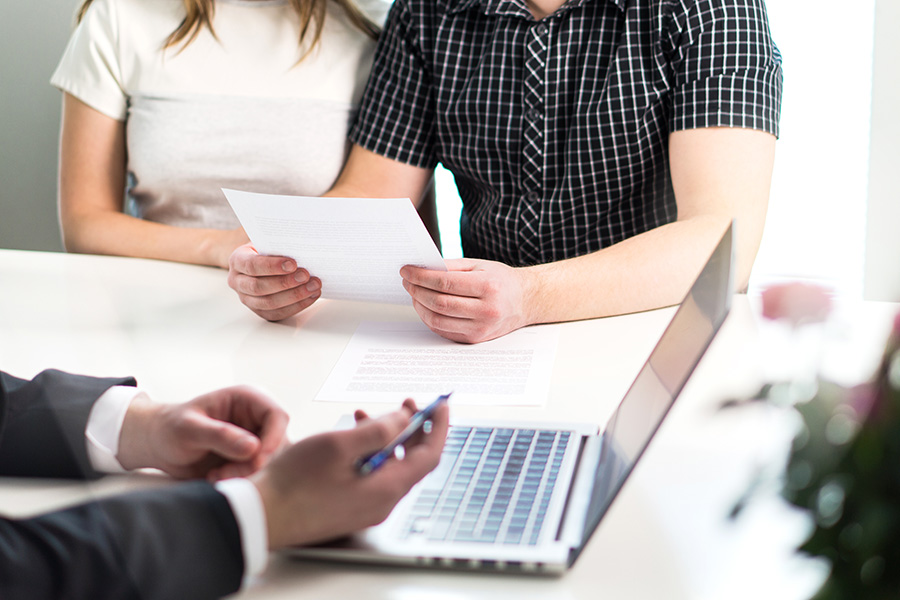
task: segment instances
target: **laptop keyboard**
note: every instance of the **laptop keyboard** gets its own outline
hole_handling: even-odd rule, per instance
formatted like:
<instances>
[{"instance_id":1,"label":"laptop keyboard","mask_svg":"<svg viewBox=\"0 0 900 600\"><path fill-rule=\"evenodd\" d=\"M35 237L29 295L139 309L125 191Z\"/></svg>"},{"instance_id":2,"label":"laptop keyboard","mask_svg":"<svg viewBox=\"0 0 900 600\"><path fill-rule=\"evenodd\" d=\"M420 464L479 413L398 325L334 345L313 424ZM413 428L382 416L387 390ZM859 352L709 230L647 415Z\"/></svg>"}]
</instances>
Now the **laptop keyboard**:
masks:
<instances>
[{"instance_id":1,"label":"laptop keyboard","mask_svg":"<svg viewBox=\"0 0 900 600\"><path fill-rule=\"evenodd\" d=\"M428 540L533 545L538 541L571 431L451 427L439 466L422 481L419 494L401 531L401 539L424 538Z\"/></svg>"}]
</instances>

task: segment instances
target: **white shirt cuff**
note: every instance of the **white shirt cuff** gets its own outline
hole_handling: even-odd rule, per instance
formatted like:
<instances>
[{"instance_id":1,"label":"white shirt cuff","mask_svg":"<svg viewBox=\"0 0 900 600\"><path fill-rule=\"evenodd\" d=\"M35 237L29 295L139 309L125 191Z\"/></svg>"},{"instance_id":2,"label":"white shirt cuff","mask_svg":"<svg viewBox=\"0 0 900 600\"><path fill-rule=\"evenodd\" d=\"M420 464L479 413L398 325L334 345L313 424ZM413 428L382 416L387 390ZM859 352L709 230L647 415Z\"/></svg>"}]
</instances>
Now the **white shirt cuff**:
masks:
<instances>
[{"instance_id":1,"label":"white shirt cuff","mask_svg":"<svg viewBox=\"0 0 900 600\"><path fill-rule=\"evenodd\" d=\"M88 456L92 466L97 471L111 473L120 473L125 471L117 459L119 440L124 419L131 402L140 395L147 395L136 387L126 386L113 386L101 395L93 406L89 416L85 432Z\"/></svg>"},{"instance_id":2,"label":"white shirt cuff","mask_svg":"<svg viewBox=\"0 0 900 600\"><path fill-rule=\"evenodd\" d=\"M234 513L241 537L245 568L244 579L257 576L263 572L268 560L268 550L267 527L265 511L261 497L255 485L249 480L242 478L234 478L215 483L216 489L226 497Z\"/></svg>"},{"instance_id":3,"label":"white shirt cuff","mask_svg":"<svg viewBox=\"0 0 900 600\"><path fill-rule=\"evenodd\" d=\"M93 468L99 472L116 473L125 471L117 459L120 435L125 416L132 401L140 396L148 397L145 392L130 386L112 386L97 399L89 415L85 433L88 456ZM240 534L245 567L244 577L255 577L263 572L268 562L268 546L266 517L262 500L255 485L247 479L235 478L215 483L216 489L225 496L235 516Z\"/></svg>"}]
</instances>

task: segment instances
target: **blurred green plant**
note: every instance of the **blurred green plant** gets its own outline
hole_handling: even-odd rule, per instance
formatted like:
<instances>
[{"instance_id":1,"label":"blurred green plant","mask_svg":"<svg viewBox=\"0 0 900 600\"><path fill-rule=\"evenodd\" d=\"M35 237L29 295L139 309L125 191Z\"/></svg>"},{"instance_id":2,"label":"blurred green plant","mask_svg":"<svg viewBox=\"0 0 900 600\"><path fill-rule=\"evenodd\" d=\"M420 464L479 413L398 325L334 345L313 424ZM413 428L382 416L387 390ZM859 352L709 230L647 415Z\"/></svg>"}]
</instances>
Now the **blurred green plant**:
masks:
<instances>
[{"instance_id":1,"label":"blurred green plant","mask_svg":"<svg viewBox=\"0 0 900 600\"><path fill-rule=\"evenodd\" d=\"M848 389L810 373L796 373L793 380L766 384L753 397L725 402L723 408L763 402L796 410L800 423L785 468L781 493L789 503L807 512L812 517L812 534L797 550L809 556L823 559L830 565L830 573L813 598L817 600L900 600L900 416L900 317L899 313L895 318L882 360L871 382ZM814 285L790 283L771 287L763 293L763 316L791 325L794 331L811 323L821 323L827 319L832 304L827 291ZM737 502L732 514L735 518L767 482L765 472L760 470L747 493Z\"/></svg>"},{"instance_id":2,"label":"blurred green plant","mask_svg":"<svg viewBox=\"0 0 900 600\"><path fill-rule=\"evenodd\" d=\"M794 440L787 466L783 495L788 502L809 512L814 521L813 534L799 549L802 553L826 559L830 565L830 575L814 597L818 600L845 600L849 599L884 600L900 598L900 508L900 318L898 314L880 366L872 382L849 389L821 380L813 399L795 406L802 419L801 430Z\"/></svg>"}]
</instances>

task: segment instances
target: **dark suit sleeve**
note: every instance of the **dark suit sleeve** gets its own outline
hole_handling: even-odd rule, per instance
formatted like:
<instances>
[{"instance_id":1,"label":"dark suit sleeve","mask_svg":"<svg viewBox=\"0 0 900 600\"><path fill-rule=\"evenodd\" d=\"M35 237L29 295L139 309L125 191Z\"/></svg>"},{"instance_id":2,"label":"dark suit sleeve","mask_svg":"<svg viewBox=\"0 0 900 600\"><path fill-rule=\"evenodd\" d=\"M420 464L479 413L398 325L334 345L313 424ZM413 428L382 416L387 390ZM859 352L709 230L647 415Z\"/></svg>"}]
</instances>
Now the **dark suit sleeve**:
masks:
<instances>
[{"instance_id":1,"label":"dark suit sleeve","mask_svg":"<svg viewBox=\"0 0 900 600\"><path fill-rule=\"evenodd\" d=\"M84 599L130 599L153 600L217 598L238 591L244 568L238 525L226 499L207 482L197 481L161 489L118 496L25 520L0 520L0 596L3 600Z\"/></svg>"},{"instance_id":2,"label":"dark suit sleeve","mask_svg":"<svg viewBox=\"0 0 900 600\"><path fill-rule=\"evenodd\" d=\"M69 374L53 370L46 370L29 382L0 372L0 476L68 477L72 478L93 477L98 475L90 465L85 440L85 430L91 407L106 390L115 385L136 385L133 379L104 379Z\"/></svg>"}]
</instances>

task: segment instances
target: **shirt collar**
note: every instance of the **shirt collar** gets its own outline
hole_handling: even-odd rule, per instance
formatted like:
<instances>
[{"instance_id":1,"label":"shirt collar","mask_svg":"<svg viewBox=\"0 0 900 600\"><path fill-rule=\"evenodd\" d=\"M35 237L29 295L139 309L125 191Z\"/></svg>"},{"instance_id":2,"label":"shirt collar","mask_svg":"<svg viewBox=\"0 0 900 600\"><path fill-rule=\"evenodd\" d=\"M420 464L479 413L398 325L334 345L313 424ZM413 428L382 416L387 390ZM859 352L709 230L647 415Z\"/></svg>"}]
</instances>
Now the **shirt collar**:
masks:
<instances>
[{"instance_id":1,"label":"shirt collar","mask_svg":"<svg viewBox=\"0 0 900 600\"><path fill-rule=\"evenodd\" d=\"M516 15L529 17L530 13L525 5L524 0L450 0L448 10L450 14L458 13L477 5L481 5L483 13L487 15ZM628 0L569 0L561 9L567 11L581 6L590 1L604 1L613 3L622 11L626 10Z\"/></svg>"}]
</instances>

